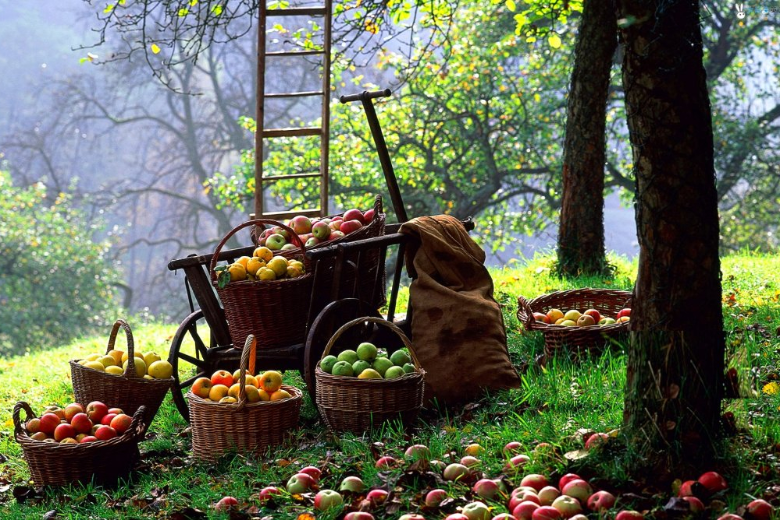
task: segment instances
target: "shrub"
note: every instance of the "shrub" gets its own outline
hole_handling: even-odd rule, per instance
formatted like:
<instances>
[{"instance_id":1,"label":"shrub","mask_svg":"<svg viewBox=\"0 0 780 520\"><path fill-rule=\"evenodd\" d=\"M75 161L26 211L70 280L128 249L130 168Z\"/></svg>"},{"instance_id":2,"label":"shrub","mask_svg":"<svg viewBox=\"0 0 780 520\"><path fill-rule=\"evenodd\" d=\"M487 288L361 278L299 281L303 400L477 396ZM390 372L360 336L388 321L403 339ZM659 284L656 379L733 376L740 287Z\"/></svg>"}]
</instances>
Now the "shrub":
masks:
<instances>
[{"instance_id":1,"label":"shrub","mask_svg":"<svg viewBox=\"0 0 780 520\"><path fill-rule=\"evenodd\" d=\"M36 350L57 344L93 330L114 316L108 313L118 305L112 286L119 278L118 269L105 257L110 245L108 241L94 242L92 236L97 230L84 213L75 207L70 195L61 193L53 201L47 200L46 188L40 183L24 188L14 186L9 173L0 170L0 353L5 354Z\"/></svg>"}]
</instances>

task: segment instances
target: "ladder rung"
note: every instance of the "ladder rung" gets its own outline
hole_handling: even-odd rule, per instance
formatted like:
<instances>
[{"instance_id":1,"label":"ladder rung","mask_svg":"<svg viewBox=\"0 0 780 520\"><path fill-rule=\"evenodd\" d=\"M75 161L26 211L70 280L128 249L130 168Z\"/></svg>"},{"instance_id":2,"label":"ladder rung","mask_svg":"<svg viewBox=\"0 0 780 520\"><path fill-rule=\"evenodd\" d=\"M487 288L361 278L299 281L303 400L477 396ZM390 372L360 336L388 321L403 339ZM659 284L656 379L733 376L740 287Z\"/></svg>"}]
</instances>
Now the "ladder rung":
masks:
<instances>
[{"instance_id":1,"label":"ladder rung","mask_svg":"<svg viewBox=\"0 0 780 520\"><path fill-rule=\"evenodd\" d=\"M299 215L303 215L308 217L321 216L322 211L319 209L308 209L306 210L295 210L276 212L267 212L263 214L261 218L278 219L282 218L295 216ZM251 220L255 219L255 214L250 214L249 218Z\"/></svg>"},{"instance_id":2,"label":"ladder rung","mask_svg":"<svg viewBox=\"0 0 780 520\"><path fill-rule=\"evenodd\" d=\"M318 173L293 174L288 175L268 176L262 178L262 181L274 181L290 179L310 178L321 177L321 175L318 171Z\"/></svg>"},{"instance_id":3,"label":"ladder rung","mask_svg":"<svg viewBox=\"0 0 780 520\"><path fill-rule=\"evenodd\" d=\"M296 56L323 55L325 51L321 50L307 50L303 51L278 51L268 52L264 55L267 57L273 57Z\"/></svg>"},{"instance_id":4,"label":"ladder rung","mask_svg":"<svg viewBox=\"0 0 780 520\"><path fill-rule=\"evenodd\" d=\"M266 17L292 16L324 16L326 13L326 7L306 7L303 8L270 9L266 11Z\"/></svg>"},{"instance_id":5,"label":"ladder rung","mask_svg":"<svg viewBox=\"0 0 780 520\"><path fill-rule=\"evenodd\" d=\"M264 130L262 134L264 138L284 137L313 136L320 136L322 133L322 127L312 127L310 128L284 128Z\"/></svg>"},{"instance_id":6,"label":"ladder rung","mask_svg":"<svg viewBox=\"0 0 780 520\"><path fill-rule=\"evenodd\" d=\"M294 98L301 97L320 96L324 95L322 91L302 91L304 92L286 93L270 93L264 94L264 98Z\"/></svg>"}]
</instances>

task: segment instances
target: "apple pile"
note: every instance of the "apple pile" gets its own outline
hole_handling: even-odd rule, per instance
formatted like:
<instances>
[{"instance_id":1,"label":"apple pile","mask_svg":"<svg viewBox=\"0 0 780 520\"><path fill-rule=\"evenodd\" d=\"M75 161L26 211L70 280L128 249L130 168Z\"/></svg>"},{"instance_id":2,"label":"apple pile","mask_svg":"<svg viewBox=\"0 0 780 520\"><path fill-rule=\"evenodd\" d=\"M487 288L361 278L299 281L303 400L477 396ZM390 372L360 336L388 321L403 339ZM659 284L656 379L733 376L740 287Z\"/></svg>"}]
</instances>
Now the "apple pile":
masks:
<instances>
[{"instance_id":1,"label":"apple pile","mask_svg":"<svg viewBox=\"0 0 780 520\"><path fill-rule=\"evenodd\" d=\"M243 255L230 264L216 267L215 270L218 274L218 280L220 287L224 287L227 283L245 281L270 281L281 279L297 278L305 273L304 263L297 259L288 259L282 256L275 256L272 250L265 246L255 248L252 258Z\"/></svg>"},{"instance_id":2,"label":"apple pile","mask_svg":"<svg viewBox=\"0 0 780 520\"><path fill-rule=\"evenodd\" d=\"M417 371L406 349L399 349L389 356L370 342L362 342L356 350L348 349L344 350L337 355L326 355L320 362L320 368L326 373L338 376L355 377L362 379L393 379Z\"/></svg>"},{"instance_id":3,"label":"apple pile","mask_svg":"<svg viewBox=\"0 0 780 520\"><path fill-rule=\"evenodd\" d=\"M132 417L126 414L119 408L110 408L101 401L93 401L85 407L78 403L72 403L62 408L58 406L48 406L40 417L32 418L25 423L24 430L30 438L37 441L66 444L74 444L106 441L121 435L131 427Z\"/></svg>"},{"instance_id":4,"label":"apple pile","mask_svg":"<svg viewBox=\"0 0 780 520\"><path fill-rule=\"evenodd\" d=\"M603 326L630 321L631 308L626 308L621 309L614 318L602 315L597 309L589 309L583 312L573 309L565 312L556 308L552 308L546 313L534 312L533 317L538 322L572 327L577 326L581 327L598 325Z\"/></svg>"},{"instance_id":5,"label":"apple pile","mask_svg":"<svg viewBox=\"0 0 780 520\"><path fill-rule=\"evenodd\" d=\"M78 361L79 364L88 368L113 375L119 376L123 375L128 364L128 353L116 349L112 349L106 354L94 353ZM134 363L136 374L140 377L147 379L167 379L172 376L173 366L166 360L162 360L160 356L153 352L146 353L134 352Z\"/></svg>"},{"instance_id":6,"label":"apple pile","mask_svg":"<svg viewBox=\"0 0 780 520\"><path fill-rule=\"evenodd\" d=\"M308 248L332 240L343 237L367 225L373 220L375 212L373 208L364 212L358 209L351 209L338 216L321 218L317 217L311 218L301 215L296 216L285 222L299 237ZM295 245L290 242L289 232L281 227L276 226L264 230L258 240L258 245L267 247L272 250L281 250L296 249Z\"/></svg>"},{"instance_id":7,"label":"apple pile","mask_svg":"<svg viewBox=\"0 0 780 520\"><path fill-rule=\"evenodd\" d=\"M192 394L204 400L222 403L237 403L239 399L240 387L239 379L240 375L240 369L231 374L228 370L216 370L211 377L201 377L195 380L191 389ZM262 401L277 401L293 397L290 393L282 388L282 374L277 371L270 370L256 376L246 373L245 378L245 390L247 401L251 403Z\"/></svg>"}]
</instances>

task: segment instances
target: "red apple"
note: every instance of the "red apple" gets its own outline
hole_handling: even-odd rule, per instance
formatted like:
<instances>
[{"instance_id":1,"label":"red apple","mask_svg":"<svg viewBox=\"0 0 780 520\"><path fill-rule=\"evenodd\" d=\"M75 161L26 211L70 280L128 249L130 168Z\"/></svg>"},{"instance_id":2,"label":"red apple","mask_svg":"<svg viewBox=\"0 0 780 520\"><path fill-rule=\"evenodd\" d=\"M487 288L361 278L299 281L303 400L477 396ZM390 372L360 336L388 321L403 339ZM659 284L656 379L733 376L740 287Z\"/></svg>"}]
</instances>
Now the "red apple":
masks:
<instances>
[{"instance_id":1,"label":"red apple","mask_svg":"<svg viewBox=\"0 0 780 520\"><path fill-rule=\"evenodd\" d=\"M72 403L67 405L64 409L64 417L67 422L72 422L72 419L76 414L85 412L82 405L78 403Z\"/></svg>"},{"instance_id":2,"label":"red apple","mask_svg":"<svg viewBox=\"0 0 780 520\"><path fill-rule=\"evenodd\" d=\"M126 414L118 414L111 420L109 425L116 430L117 434L120 435L124 434L130 427L132 423L132 417Z\"/></svg>"},{"instance_id":3,"label":"red apple","mask_svg":"<svg viewBox=\"0 0 780 520\"><path fill-rule=\"evenodd\" d=\"M573 473L568 473L564 475L559 479L558 487L562 490L568 482L575 480L581 480L583 479L579 476Z\"/></svg>"},{"instance_id":4,"label":"red apple","mask_svg":"<svg viewBox=\"0 0 780 520\"><path fill-rule=\"evenodd\" d=\"M366 498L372 506L376 506L385 502L389 494L387 490L381 489L371 489L366 496Z\"/></svg>"},{"instance_id":5,"label":"red apple","mask_svg":"<svg viewBox=\"0 0 780 520\"><path fill-rule=\"evenodd\" d=\"M630 317L631 313L631 308L624 308L619 311L616 316L616 320L624 316L626 316Z\"/></svg>"},{"instance_id":6,"label":"red apple","mask_svg":"<svg viewBox=\"0 0 780 520\"><path fill-rule=\"evenodd\" d=\"M453 513L444 518L446 519L444 520L469 520L469 518L463 514L461 513Z\"/></svg>"},{"instance_id":7,"label":"red apple","mask_svg":"<svg viewBox=\"0 0 780 520\"><path fill-rule=\"evenodd\" d=\"M318 483L320 479L322 473L320 469L314 466L307 466L298 471L298 473L305 473L310 475L314 479L315 483Z\"/></svg>"},{"instance_id":8,"label":"red apple","mask_svg":"<svg viewBox=\"0 0 780 520\"><path fill-rule=\"evenodd\" d=\"M537 474L529 474L524 477L521 481L521 486L529 486L535 489L537 492L543 488L549 485L547 478L543 475Z\"/></svg>"},{"instance_id":9,"label":"red apple","mask_svg":"<svg viewBox=\"0 0 780 520\"><path fill-rule=\"evenodd\" d=\"M755 499L749 503L747 507L747 512L750 517L756 520L770 520L774 510L773 506L763 499Z\"/></svg>"},{"instance_id":10,"label":"red apple","mask_svg":"<svg viewBox=\"0 0 780 520\"><path fill-rule=\"evenodd\" d=\"M391 468L397 463L396 459L391 456L382 456L376 461L375 466L378 469L386 469Z\"/></svg>"},{"instance_id":11,"label":"red apple","mask_svg":"<svg viewBox=\"0 0 780 520\"><path fill-rule=\"evenodd\" d=\"M700 491L704 487L697 481L689 480L682 483L678 492L678 497L693 496L701 495Z\"/></svg>"},{"instance_id":12,"label":"red apple","mask_svg":"<svg viewBox=\"0 0 780 520\"><path fill-rule=\"evenodd\" d=\"M357 220L347 220L342 222L338 230L346 235L347 235L363 227L362 223Z\"/></svg>"},{"instance_id":13,"label":"red apple","mask_svg":"<svg viewBox=\"0 0 780 520\"><path fill-rule=\"evenodd\" d=\"M582 314L586 315L590 315L593 319L595 323L598 323L601 319L602 317L599 311L594 309L588 309Z\"/></svg>"},{"instance_id":14,"label":"red apple","mask_svg":"<svg viewBox=\"0 0 780 520\"><path fill-rule=\"evenodd\" d=\"M595 448L604 445L609 440L609 436L605 433L594 433L588 437L585 443L585 449L587 450Z\"/></svg>"},{"instance_id":15,"label":"red apple","mask_svg":"<svg viewBox=\"0 0 780 520\"><path fill-rule=\"evenodd\" d=\"M421 444L417 444L409 447L405 450L405 457L413 460L424 459L429 460L431 455L429 448L426 446Z\"/></svg>"},{"instance_id":16,"label":"red apple","mask_svg":"<svg viewBox=\"0 0 780 520\"><path fill-rule=\"evenodd\" d=\"M117 432L112 427L104 425L100 425L95 432L94 435L98 440L109 440L117 436Z\"/></svg>"},{"instance_id":17,"label":"red apple","mask_svg":"<svg viewBox=\"0 0 780 520\"><path fill-rule=\"evenodd\" d=\"M710 493L715 493L727 489L728 485L725 479L721 475L713 471L702 474L697 481L702 484Z\"/></svg>"},{"instance_id":18,"label":"red apple","mask_svg":"<svg viewBox=\"0 0 780 520\"><path fill-rule=\"evenodd\" d=\"M108 407L103 403L99 401L93 401L87 405L86 410L85 410L90 420L95 424L100 424L101 420L108 412Z\"/></svg>"},{"instance_id":19,"label":"red apple","mask_svg":"<svg viewBox=\"0 0 780 520\"><path fill-rule=\"evenodd\" d=\"M502 513L493 517L491 520L515 520L514 516L508 513Z\"/></svg>"},{"instance_id":20,"label":"red apple","mask_svg":"<svg viewBox=\"0 0 780 520\"><path fill-rule=\"evenodd\" d=\"M53 433L53 437L55 441L59 442L67 438L72 438L76 436L76 432L74 428L71 424L65 423L61 423L56 426Z\"/></svg>"},{"instance_id":21,"label":"red apple","mask_svg":"<svg viewBox=\"0 0 780 520\"><path fill-rule=\"evenodd\" d=\"M552 505L553 501L561 495L561 493L556 486L545 486L536 494L539 498L539 505L546 506Z\"/></svg>"},{"instance_id":22,"label":"red apple","mask_svg":"<svg viewBox=\"0 0 780 520\"><path fill-rule=\"evenodd\" d=\"M312 233L313 237L321 241L324 241L329 239L332 230L327 223L321 221L314 224L312 228Z\"/></svg>"},{"instance_id":23,"label":"red apple","mask_svg":"<svg viewBox=\"0 0 780 520\"><path fill-rule=\"evenodd\" d=\"M272 499L274 495L278 495L281 494L280 490L276 487L272 486L268 486L260 490L258 494L258 499L261 504L266 502Z\"/></svg>"},{"instance_id":24,"label":"red apple","mask_svg":"<svg viewBox=\"0 0 780 520\"><path fill-rule=\"evenodd\" d=\"M537 321L549 324L550 322L548 317L546 314L538 312L532 312L534 313L532 315L536 322Z\"/></svg>"},{"instance_id":25,"label":"red apple","mask_svg":"<svg viewBox=\"0 0 780 520\"><path fill-rule=\"evenodd\" d=\"M532 516L532 520L558 520L562 518L561 514L558 510L551 506L542 506L533 511Z\"/></svg>"},{"instance_id":26,"label":"red apple","mask_svg":"<svg viewBox=\"0 0 780 520\"><path fill-rule=\"evenodd\" d=\"M593 491L590 485L586 481L579 479L573 480L567 483L561 491L563 495L567 495L576 498L582 503L586 503Z\"/></svg>"},{"instance_id":27,"label":"red apple","mask_svg":"<svg viewBox=\"0 0 780 520\"><path fill-rule=\"evenodd\" d=\"M500 493L500 489L496 481L489 479L480 479L473 485L472 491L478 496L486 500L494 500Z\"/></svg>"},{"instance_id":28,"label":"red apple","mask_svg":"<svg viewBox=\"0 0 780 520\"><path fill-rule=\"evenodd\" d=\"M552 502L552 507L559 511L562 517L567 519L575 515L583 512L581 502L576 498L566 495L561 495Z\"/></svg>"},{"instance_id":29,"label":"red apple","mask_svg":"<svg viewBox=\"0 0 780 520\"><path fill-rule=\"evenodd\" d=\"M338 492L328 489L322 489L315 495L314 504L314 508L319 511L324 511L332 508L341 506L343 503L343 498Z\"/></svg>"},{"instance_id":30,"label":"red apple","mask_svg":"<svg viewBox=\"0 0 780 520\"><path fill-rule=\"evenodd\" d=\"M345 234L339 230L335 230L331 232L329 239L331 240L335 240L340 238L344 238Z\"/></svg>"},{"instance_id":31,"label":"red apple","mask_svg":"<svg viewBox=\"0 0 780 520\"><path fill-rule=\"evenodd\" d=\"M61 418L56 414L51 412L47 412L40 417L40 421L38 431L50 436L52 435L55 429L61 422Z\"/></svg>"},{"instance_id":32,"label":"red apple","mask_svg":"<svg viewBox=\"0 0 780 520\"><path fill-rule=\"evenodd\" d=\"M371 209L367 210L363 213L363 223L367 225L374 219L375 215L375 211L372 207Z\"/></svg>"},{"instance_id":33,"label":"red apple","mask_svg":"<svg viewBox=\"0 0 780 520\"><path fill-rule=\"evenodd\" d=\"M504 446L503 450L505 454L518 454L522 449L522 444L517 441L510 441Z\"/></svg>"},{"instance_id":34,"label":"red apple","mask_svg":"<svg viewBox=\"0 0 780 520\"><path fill-rule=\"evenodd\" d=\"M599 511L611 509L614 505L617 498L609 492L601 490L594 493L587 499L587 508L594 511Z\"/></svg>"},{"instance_id":35,"label":"red apple","mask_svg":"<svg viewBox=\"0 0 780 520\"><path fill-rule=\"evenodd\" d=\"M491 515L490 514L490 510L487 505L479 501L475 501L465 505L462 510L462 514L469 520L489 520Z\"/></svg>"},{"instance_id":36,"label":"red apple","mask_svg":"<svg viewBox=\"0 0 780 520\"><path fill-rule=\"evenodd\" d=\"M540 506L533 502L525 501L520 503L513 508L511 508L513 516L518 520L531 520L533 516L534 511L538 509Z\"/></svg>"},{"instance_id":37,"label":"red apple","mask_svg":"<svg viewBox=\"0 0 780 520\"><path fill-rule=\"evenodd\" d=\"M741 516L734 514L728 513L724 514L717 519L719 520L743 520Z\"/></svg>"},{"instance_id":38,"label":"red apple","mask_svg":"<svg viewBox=\"0 0 780 520\"><path fill-rule=\"evenodd\" d=\"M425 518L421 515L414 513L408 513L410 514L405 514L401 516L398 520L425 520Z\"/></svg>"},{"instance_id":39,"label":"red apple","mask_svg":"<svg viewBox=\"0 0 780 520\"><path fill-rule=\"evenodd\" d=\"M578 514L573 516L568 520L589 520L586 515L582 514Z\"/></svg>"},{"instance_id":40,"label":"red apple","mask_svg":"<svg viewBox=\"0 0 780 520\"><path fill-rule=\"evenodd\" d=\"M229 510L238 504L237 499L231 496L225 496L217 502L214 508L218 511L225 511Z\"/></svg>"},{"instance_id":41,"label":"red apple","mask_svg":"<svg viewBox=\"0 0 780 520\"><path fill-rule=\"evenodd\" d=\"M360 477L354 476L346 476L342 481L339 488L339 491L344 492L346 491L356 493L360 493L364 491L366 487L364 483Z\"/></svg>"},{"instance_id":42,"label":"red apple","mask_svg":"<svg viewBox=\"0 0 780 520\"><path fill-rule=\"evenodd\" d=\"M288 480L286 487L287 491L291 494L302 494L312 489L316 483L311 475L304 473L297 473Z\"/></svg>"},{"instance_id":43,"label":"red apple","mask_svg":"<svg viewBox=\"0 0 780 520\"><path fill-rule=\"evenodd\" d=\"M82 412L83 413L76 413L71 420L71 424L77 433L90 433L93 425L87 414Z\"/></svg>"},{"instance_id":44,"label":"red apple","mask_svg":"<svg viewBox=\"0 0 780 520\"><path fill-rule=\"evenodd\" d=\"M460 463L470 468L474 468L480 465L481 461L477 458L468 454L460 459Z\"/></svg>"},{"instance_id":45,"label":"red apple","mask_svg":"<svg viewBox=\"0 0 780 520\"><path fill-rule=\"evenodd\" d=\"M511 459L504 465L503 471L508 473L515 472L519 471L525 464L529 463L531 459L528 455L523 454L519 454L511 457Z\"/></svg>"},{"instance_id":46,"label":"red apple","mask_svg":"<svg viewBox=\"0 0 780 520\"><path fill-rule=\"evenodd\" d=\"M644 520L644 515L636 511L630 510L623 510L618 512L614 520Z\"/></svg>"},{"instance_id":47,"label":"red apple","mask_svg":"<svg viewBox=\"0 0 780 520\"><path fill-rule=\"evenodd\" d=\"M109 408L108 411L109 414L116 414L116 415L124 413L124 412L121 408L113 407L114 408Z\"/></svg>"},{"instance_id":48,"label":"red apple","mask_svg":"<svg viewBox=\"0 0 780 520\"><path fill-rule=\"evenodd\" d=\"M446 491L442 489L435 489L428 491L425 497L425 505L432 508L434 507L438 507L448 496Z\"/></svg>"},{"instance_id":49,"label":"red apple","mask_svg":"<svg viewBox=\"0 0 780 520\"><path fill-rule=\"evenodd\" d=\"M361 511L354 511L347 514L344 518L344 520L374 520L374 516L370 513Z\"/></svg>"},{"instance_id":50,"label":"red apple","mask_svg":"<svg viewBox=\"0 0 780 520\"><path fill-rule=\"evenodd\" d=\"M511 495L513 496L518 495L524 492L529 492L534 495L537 495L537 491L533 488L529 486L518 486L511 491Z\"/></svg>"},{"instance_id":51,"label":"red apple","mask_svg":"<svg viewBox=\"0 0 780 520\"><path fill-rule=\"evenodd\" d=\"M82 438L79 442L82 443L94 442L98 440L96 437L90 435Z\"/></svg>"},{"instance_id":52,"label":"red apple","mask_svg":"<svg viewBox=\"0 0 780 520\"><path fill-rule=\"evenodd\" d=\"M357 209L350 209L344 213L342 218L344 222L352 220L356 220L362 225L366 223L364 220L364 216L363 212Z\"/></svg>"},{"instance_id":53,"label":"red apple","mask_svg":"<svg viewBox=\"0 0 780 520\"><path fill-rule=\"evenodd\" d=\"M100 419L99 424L106 425L110 425L111 421L118 415L116 414L111 414L109 413L105 415Z\"/></svg>"},{"instance_id":54,"label":"red apple","mask_svg":"<svg viewBox=\"0 0 780 520\"><path fill-rule=\"evenodd\" d=\"M462 480L468 477L469 473L469 468L462 464L458 463L452 463L445 468L443 472L443 478L449 481Z\"/></svg>"},{"instance_id":55,"label":"red apple","mask_svg":"<svg viewBox=\"0 0 780 520\"><path fill-rule=\"evenodd\" d=\"M288 225L298 235L310 233L312 229L312 224L311 220L307 217L302 215L298 215L293 217Z\"/></svg>"},{"instance_id":56,"label":"red apple","mask_svg":"<svg viewBox=\"0 0 780 520\"><path fill-rule=\"evenodd\" d=\"M685 496L681 498L688 503L690 511L695 514L700 513L704 511L705 507L702 501L698 498L694 496ZM760 520L770 520L768 518Z\"/></svg>"}]
</instances>

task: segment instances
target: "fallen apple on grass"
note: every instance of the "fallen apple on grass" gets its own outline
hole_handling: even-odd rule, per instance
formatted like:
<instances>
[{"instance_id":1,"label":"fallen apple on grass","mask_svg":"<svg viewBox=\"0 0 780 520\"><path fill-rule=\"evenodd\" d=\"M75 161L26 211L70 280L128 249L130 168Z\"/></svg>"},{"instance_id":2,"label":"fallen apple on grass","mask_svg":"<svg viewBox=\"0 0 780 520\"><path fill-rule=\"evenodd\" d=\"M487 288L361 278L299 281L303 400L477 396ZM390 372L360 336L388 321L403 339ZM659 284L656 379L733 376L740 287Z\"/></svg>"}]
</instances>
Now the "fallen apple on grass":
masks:
<instances>
[{"instance_id":1,"label":"fallen apple on grass","mask_svg":"<svg viewBox=\"0 0 780 520\"><path fill-rule=\"evenodd\" d=\"M267 486L260 490L258 494L258 499L260 503L264 503L270 501L274 496L282 494L281 492L277 487L273 486Z\"/></svg>"},{"instance_id":2,"label":"fallen apple on grass","mask_svg":"<svg viewBox=\"0 0 780 520\"><path fill-rule=\"evenodd\" d=\"M424 501L426 506L433 508L438 507L444 500L448 498L448 495L446 491L442 489L434 489L427 492Z\"/></svg>"},{"instance_id":3,"label":"fallen apple on grass","mask_svg":"<svg viewBox=\"0 0 780 520\"><path fill-rule=\"evenodd\" d=\"M537 495L539 499L541 505L552 505L553 501L561 495L559 489L553 486L546 486L540 490Z\"/></svg>"},{"instance_id":4,"label":"fallen apple on grass","mask_svg":"<svg viewBox=\"0 0 780 520\"><path fill-rule=\"evenodd\" d=\"M576 479L567 483L561 491L563 495L567 495L576 498L582 504L586 503L593 492L592 488L586 480Z\"/></svg>"},{"instance_id":5,"label":"fallen apple on grass","mask_svg":"<svg viewBox=\"0 0 780 520\"><path fill-rule=\"evenodd\" d=\"M521 481L521 486L528 486L534 489L538 492L543 488L549 485L549 481L544 475L538 474L530 474L523 477Z\"/></svg>"},{"instance_id":6,"label":"fallen apple on grass","mask_svg":"<svg viewBox=\"0 0 780 520\"><path fill-rule=\"evenodd\" d=\"M491 516L490 511L487 505L479 501L475 501L465 505L462 510L462 514L469 520L489 520Z\"/></svg>"},{"instance_id":7,"label":"fallen apple on grass","mask_svg":"<svg viewBox=\"0 0 780 520\"><path fill-rule=\"evenodd\" d=\"M310 491L316 484L315 480L308 474L304 473L297 473L288 480L286 487L287 491L291 494L301 494Z\"/></svg>"},{"instance_id":8,"label":"fallen apple on grass","mask_svg":"<svg viewBox=\"0 0 780 520\"><path fill-rule=\"evenodd\" d=\"M518 504L514 507L510 509L515 519L520 520L532 520L534 511L541 507L537 504L529 501L525 501Z\"/></svg>"},{"instance_id":9,"label":"fallen apple on grass","mask_svg":"<svg viewBox=\"0 0 780 520\"><path fill-rule=\"evenodd\" d=\"M553 501L551 507L555 508L560 513L563 518L568 519L575 515L583 512L581 502L577 499L571 496L565 495L561 495Z\"/></svg>"},{"instance_id":10,"label":"fallen apple on grass","mask_svg":"<svg viewBox=\"0 0 780 520\"><path fill-rule=\"evenodd\" d=\"M236 498L231 496L226 496L222 498L215 504L214 509L218 511L226 511L238 505L238 502Z\"/></svg>"},{"instance_id":11,"label":"fallen apple on grass","mask_svg":"<svg viewBox=\"0 0 780 520\"><path fill-rule=\"evenodd\" d=\"M391 468L397 464L397 462L395 458L391 456L382 456L376 461L375 466L378 469L386 469Z\"/></svg>"},{"instance_id":12,"label":"fallen apple on grass","mask_svg":"<svg viewBox=\"0 0 780 520\"><path fill-rule=\"evenodd\" d=\"M644 516L642 513L632 510L623 510L618 512L614 520L644 520Z\"/></svg>"},{"instance_id":13,"label":"fallen apple on grass","mask_svg":"<svg viewBox=\"0 0 780 520\"><path fill-rule=\"evenodd\" d=\"M462 480L468 477L470 471L468 467L462 464L458 463L452 463L445 468L443 472L443 479L450 481Z\"/></svg>"},{"instance_id":14,"label":"fallen apple on grass","mask_svg":"<svg viewBox=\"0 0 780 520\"><path fill-rule=\"evenodd\" d=\"M602 511L611 509L614 505L617 497L606 491L602 490L594 493L587 499L587 508L593 511Z\"/></svg>"},{"instance_id":15,"label":"fallen apple on grass","mask_svg":"<svg viewBox=\"0 0 780 520\"><path fill-rule=\"evenodd\" d=\"M725 479L719 473L712 471L702 474L697 481L704 486L710 493L715 493L727 489L728 485Z\"/></svg>"},{"instance_id":16,"label":"fallen apple on grass","mask_svg":"<svg viewBox=\"0 0 780 520\"><path fill-rule=\"evenodd\" d=\"M343 492L347 492L360 493L364 491L366 487L362 479L356 476L346 476L342 481L339 487L339 491Z\"/></svg>"},{"instance_id":17,"label":"fallen apple on grass","mask_svg":"<svg viewBox=\"0 0 780 520\"><path fill-rule=\"evenodd\" d=\"M524 454L518 454L511 457L509 461L504 465L503 471L509 473L517 472L526 464L530 462L531 460L529 456Z\"/></svg>"},{"instance_id":18,"label":"fallen apple on grass","mask_svg":"<svg viewBox=\"0 0 780 520\"><path fill-rule=\"evenodd\" d=\"M558 520L562 518L561 513L555 508L551 506L541 506L534 510L532 516L532 520Z\"/></svg>"},{"instance_id":19,"label":"fallen apple on grass","mask_svg":"<svg viewBox=\"0 0 780 520\"><path fill-rule=\"evenodd\" d=\"M492 500L501 494L499 486L496 481L489 479L481 479L476 482L472 488L472 491L478 496L486 500Z\"/></svg>"},{"instance_id":20,"label":"fallen apple on grass","mask_svg":"<svg viewBox=\"0 0 780 520\"><path fill-rule=\"evenodd\" d=\"M340 493L339 493L334 490L324 489L317 492L314 501L314 508L319 511L324 511L332 508L341 506L343 503L343 499Z\"/></svg>"}]
</instances>

